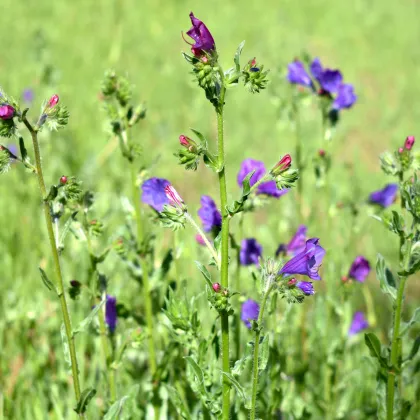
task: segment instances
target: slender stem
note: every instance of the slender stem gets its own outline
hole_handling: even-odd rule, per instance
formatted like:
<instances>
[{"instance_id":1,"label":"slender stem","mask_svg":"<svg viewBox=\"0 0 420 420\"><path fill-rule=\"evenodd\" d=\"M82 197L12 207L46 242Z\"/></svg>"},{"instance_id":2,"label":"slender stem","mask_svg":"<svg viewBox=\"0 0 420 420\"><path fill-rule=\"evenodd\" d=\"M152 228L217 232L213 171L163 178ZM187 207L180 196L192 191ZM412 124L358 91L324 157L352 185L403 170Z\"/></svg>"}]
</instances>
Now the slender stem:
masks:
<instances>
[{"instance_id":1,"label":"slender stem","mask_svg":"<svg viewBox=\"0 0 420 420\"><path fill-rule=\"evenodd\" d=\"M262 324L263 317L266 304L269 295L272 289L273 285L270 285L265 294L263 298L257 322L258 324L257 328L255 332L254 348L253 357L253 363L252 386L252 395L250 415L250 420L255 420L256 410L256 400L258 388L258 374L259 370L258 366L259 362L259 344L262 328L261 324Z\"/></svg>"},{"instance_id":2,"label":"slender stem","mask_svg":"<svg viewBox=\"0 0 420 420\"><path fill-rule=\"evenodd\" d=\"M221 79L221 89L220 93L219 104L216 109L218 130L218 150L219 182L221 209L222 213L221 244L221 269L220 282L223 288L228 288L229 284L228 278L229 250L229 217L226 211L227 199L226 177L225 164L224 141L224 126L223 115L225 91L224 80L224 73L219 65L219 72ZM221 315L222 347L222 371L226 373L230 373L229 345L229 323L228 314L225 310ZM228 420L230 416L230 385L226 377L224 376L222 390L222 420Z\"/></svg>"},{"instance_id":3,"label":"slender stem","mask_svg":"<svg viewBox=\"0 0 420 420\"><path fill-rule=\"evenodd\" d=\"M74 390L77 402L79 401L81 393L80 388L79 376L77 359L69 312L64 291L64 287L58 251L56 245L52 218L51 215L49 202L46 200L47 192L43 175L41 160L40 150L37 136L37 132L28 121L24 117L23 122L28 129L31 135L33 144L36 166L36 172L42 199L45 219L49 238L50 246L53 257L56 276L56 286L57 292L60 302L66 334L68 342L70 354Z\"/></svg>"},{"instance_id":4,"label":"slender stem","mask_svg":"<svg viewBox=\"0 0 420 420\"><path fill-rule=\"evenodd\" d=\"M241 352L241 320L239 315L236 315L235 338L236 349L235 356L235 360L239 360ZM236 268L235 279L236 280L235 285L235 291L239 291L241 288L241 274L240 251L240 247L238 247L237 254ZM239 215L239 239L241 239L243 234L244 215L241 212Z\"/></svg>"},{"instance_id":5,"label":"slender stem","mask_svg":"<svg viewBox=\"0 0 420 420\"><path fill-rule=\"evenodd\" d=\"M295 136L296 140L295 147L295 156L297 167L299 171L299 178L297 181L297 198L296 202L298 215L303 221L303 215L302 211L303 207L303 175L302 152L302 148L300 132L300 118L298 104L294 103L295 127Z\"/></svg>"},{"instance_id":6,"label":"slender stem","mask_svg":"<svg viewBox=\"0 0 420 420\"><path fill-rule=\"evenodd\" d=\"M220 259L214 247L208 240L205 234L199 226L188 212L186 212L185 215L187 219L196 230L203 240L216 262L219 269L220 269L220 263L221 265Z\"/></svg>"}]
</instances>

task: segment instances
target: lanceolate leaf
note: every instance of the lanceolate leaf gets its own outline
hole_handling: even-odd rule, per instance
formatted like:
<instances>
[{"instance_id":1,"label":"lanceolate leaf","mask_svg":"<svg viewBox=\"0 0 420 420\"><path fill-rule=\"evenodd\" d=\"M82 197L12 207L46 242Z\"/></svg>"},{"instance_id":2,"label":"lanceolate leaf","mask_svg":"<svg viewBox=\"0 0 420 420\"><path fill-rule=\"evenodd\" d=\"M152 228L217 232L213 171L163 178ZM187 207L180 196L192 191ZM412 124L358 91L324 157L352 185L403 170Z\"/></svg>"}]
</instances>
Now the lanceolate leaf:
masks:
<instances>
[{"instance_id":1,"label":"lanceolate leaf","mask_svg":"<svg viewBox=\"0 0 420 420\"><path fill-rule=\"evenodd\" d=\"M243 209L244 204L250 194L251 190L250 181L251 177L254 175L255 171L256 170L254 170L247 175L243 181L243 189L241 198L238 200L234 201L234 203L229 206L226 206L226 210L231 217L236 214L242 211Z\"/></svg>"},{"instance_id":2,"label":"lanceolate leaf","mask_svg":"<svg viewBox=\"0 0 420 420\"><path fill-rule=\"evenodd\" d=\"M105 298L97 305L94 308L86 318L82 321L80 323L75 329L73 329L72 335L74 336L79 333L85 331L86 329L90 324L96 316L97 314L100 310L102 306L105 302Z\"/></svg>"},{"instance_id":3,"label":"lanceolate leaf","mask_svg":"<svg viewBox=\"0 0 420 420\"><path fill-rule=\"evenodd\" d=\"M370 355L378 360L382 367L387 367L387 363L385 358L381 356L381 345L380 341L377 336L373 333L366 333L365 336L365 343L369 349L370 353Z\"/></svg>"},{"instance_id":4,"label":"lanceolate leaf","mask_svg":"<svg viewBox=\"0 0 420 420\"><path fill-rule=\"evenodd\" d=\"M380 282L380 286L383 293L390 295L393 300L397 299L396 298L396 283L393 275L391 271L386 267L384 258L378 253L376 268L376 275Z\"/></svg>"},{"instance_id":5,"label":"lanceolate leaf","mask_svg":"<svg viewBox=\"0 0 420 420\"><path fill-rule=\"evenodd\" d=\"M54 284L49 280L47 275L44 270L40 267L39 266L40 275L41 273L41 278L44 284L48 289L49 290L53 290L54 286Z\"/></svg>"},{"instance_id":6,"label":"lanceolate leaf","mask_svg":"<svg viewBox=\"0 0 420 420\"><path fill-rule=\"evenodd\" d=\"M197 261L195 261L195 263L198 269L200 270L204 277L209 287L212 288L212 284L211 275L207 269L204 265Z\"/></svg>"},{"instance_id":7,"label":"lanceolate leaf","mask_svg":"<svg viewBox=\"0 0 420 420\"><path fill-rule=\"evenodd\" d=\"M90 387L83 391L77 404L74 410L77 414L82 414L86 412L87 407L89 403L95 395L96 394L96 390L94 388Z\"/></svg>"}]
</instances>

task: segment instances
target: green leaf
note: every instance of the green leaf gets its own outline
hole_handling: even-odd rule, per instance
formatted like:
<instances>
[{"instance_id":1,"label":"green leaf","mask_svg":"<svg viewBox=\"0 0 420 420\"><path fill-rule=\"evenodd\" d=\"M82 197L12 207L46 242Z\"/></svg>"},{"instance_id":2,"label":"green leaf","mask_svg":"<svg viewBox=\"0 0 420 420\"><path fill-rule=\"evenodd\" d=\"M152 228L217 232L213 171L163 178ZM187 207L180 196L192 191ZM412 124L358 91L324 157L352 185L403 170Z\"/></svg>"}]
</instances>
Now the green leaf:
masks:
<instances>
[{"instance_id":1,"label":"green leaf","mask_svg":"<svg viewBox=\"0 0 420 420\"><path fill-rule=\"evenodd\" d=\"M59 245L58 248L60 252L64 249L64 242L67 235L70 231L71 224L76 220L76 217L78 213L78 211L76 211L72 213L72 214L67 220L63 227L60 237L59 241Z\"/></svg>"},{"instance_id":2,"label":"green leaf","mask_svg":"<svg viewBox=\"0 0 420 420\"><path fill-rule=\"evenodd\" d=\"M394 277L392 273L385 265L385 261L381 254L378 254L377 258L376 271L377 278L379 279L382 292L391 296L391 297L395 301L397 292L396 291L396 283Z\"/></svg>"},{"instance_id":3,"label":"green leaf","mask_svg":"<svg viewBox=\"0 0 420 420\"><path fill-rule=\"evenodd\" d=\"M243 181L243 189L241 198L238 200L234 201L234 203L229 206L226 206L226 210L231 217L236 214L242 211L243 211L244 204L250 194L251 190L250 181L251 178L255 172L255 170L254 170L247 175Z\"/></svg>"},{"instance_id":4,"label":"green leaf","mask_svg":"<svg viewBox=\"0 0 420 420\"><path fill-rule=\"evenodd\" d=\"M41 278L44 284L47 288L49 290L53 290L54 286L54 284L49 280L47 275L44 270L40 267L39 266L40 275L41 273Z\"/></svg>"},{"instance_id":5,"label":"green leaf","mask_svg":"<svg viewBox=\"0 0 420 420\"><path fill-rule=\"evenodd\" d=\"M21 156L22 161L28 161L28 155L27 150L24 143L24 139L21 137L19 137L19 144Z\"/></svg>"},{"instance_id":6,"label":"green leaf","mask_svg":"<svg viewBox=\"0 0 420 420\"><path fill-rule=\"evenodd\" d=\"M197 267L203 275L209 287L212 288L212 284L211 275L205 266L198 261L195 261L195 263Z\"/></svg>"},{"instance_id":7,"label":"green leaf","mask_svg":"<svg viewBox=\"0 0 420 420\"><path fill-rule=\"evenodd\" d=\"M406 271L399 272L398 274L402 276L409 276L413 274L414 274L420 270L420 243L418 240L411 248L411 253L409 263L409 269Z\"/></svg>"},{"instance_id":8,"label":"green leaf","mask_svg":"<svg viewBox=\"0 0 420 420\"><path fill-rule=\"evenodd\" d=\"M411 319L408 323L404 324L402 328L401 329L400 335L402 336L408 332L411 326L420 322L420 307L416 309Z\"/></svg>"},{"instance_id":9,"label":"green leaf","mask_svg":"<svg viewBox=\"0 0 420 420\"><path fill-rule=\"evenodd\" d=\"M111 406L105 415L104 414L103 420L114 420L118 419L122 411L125 402L129 397L130 396L125 396L113 403Z\"/></svg>"},{"instance_id":10,"label":"green leaf","mask_svg":"<svg viewBox=\"0 0 420 420\"><path fill-rule=\"evenodd\" d=\"M98 305L96 305L87 317L79 323L79 324L74 330L73 328L72 335L73 337L77 334L84 331L91 323L101 309L101 308L105 302L104 298Z\"/></svg>"},{"instance_id":11,"label":"green leaf","mask_svg":"<svg viewBox=\"0 0 420 420\"><path fill-rule=\"evenodd\" d=\"M207 150L208 146L208 143L206 137L200 132L199 131L192 128L189 129L199 138L199 139L201 143L201 146L205 149L203 150Z\"/></svg>"},{"instance_id":12,"label":"green leaf","mask_svg":"<svg viewBox=\"0 0 420 420\"><path fill-rule=\"evenodd\" d=\"M237 73L238 72L240 72L240 58L243 48L245 44L245 40L239 44L234 57L234 61Z\"/></svg>"},{"instance_id":13,"label":"green leaf","mask_svg":"<svg viewBox=\"0 0 420 420\"><path fill-rule=\"evenodd\" d=\"M416 355L420 347L420 336L418 336L415 340L412 347L410 352L406 359L403 361L406 362L412 360Z\"/></svg>"},{"instance_id":14,"label":"green leaf","mask_svg":"<svg viewBox=\"0 0 420 420\"><path fill-rule=\"evenodd\" d=\"M168 391L168 395L170 400L174 406L177 411L178 415L180 415L183 419L190 420L191 418L188 408L177 389L168 384L165 385Z\"/></svg>"},{"instance_id":15,"label":"green leaf","mask_svg":"<svg viewBox=\"0 0 420 420\"><path fill-rule=\"evenodd\" d=\"M77 404L74 410L77 414L82 414L86 412L87 407L89 403L96 394L96 390L94 388L90 387L83 391Z\"/></svg>"},{"instance_id":16,"label":"green leaf","mask_svg":"<svg viewBox=\"0 0 420 420\"><path fill-rule=\"evenodd\" d=\"M234 377L229 373L221 371L222 374L235 389L238 395L244 403L245 408L248 409L252 407L250 407L251 403L251 399L246 393L246 391Z\"/></svg>"},{"instance_id":17,"label":"green leaf","mask_svg":"<svg viewBox=\"0 0 420 420\"><path fill-rule=\"evenodd\" d=\"M69 349L69 345L66 333L66 331L64 323L63 323L60 330L63 347L64 357L65 360L69 369L71 368L71 358Z\"/></svg>"},{"instance_id":18,"label":"green leaf","mask_svg":"<svg viewBox=\"0 0 420 420\"><path fill-rule=\"evenodd\" d=\"M385 358L382 357L381 352L381 344L379 338L373 333L365 333L364 338L365 336L365 343L368 348L369 348L370 354L370 355L378 360L382 367L387 367L387 363Z\"/></svg>"},{"instance_id":19,"label":"green leaf","mask_svg":"<svg viewBox=\"0 0 420 420\"><path fill-rule=\"evenodd\" d=\"M203 396L207 393L204 384L204 374L201 368L194 359L190 356L183 357L192 368L197 379L197 384L200 391Z\"/></svg>"},{"instance_id":20,"label":"green leaf","mask_svg":"<svg viewBox=\"0 0 420 420\"><path fill-rule=\"evenodd\" d=\"M259 356L258 370L263 372L266 368L268 362L269 356L269 339L268 335L265 335L260 343Z\"/></svg>"}]
</instances>

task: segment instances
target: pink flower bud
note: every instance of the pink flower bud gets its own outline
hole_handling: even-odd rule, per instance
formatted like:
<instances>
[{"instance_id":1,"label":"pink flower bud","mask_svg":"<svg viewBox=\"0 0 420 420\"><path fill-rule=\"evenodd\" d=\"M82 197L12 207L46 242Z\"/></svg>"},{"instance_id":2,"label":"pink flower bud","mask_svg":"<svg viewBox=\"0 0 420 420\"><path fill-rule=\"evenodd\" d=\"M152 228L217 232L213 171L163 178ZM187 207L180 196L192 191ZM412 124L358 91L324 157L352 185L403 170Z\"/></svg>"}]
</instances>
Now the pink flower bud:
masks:
<instances>
[{"instance_id":1,"label":"pink flower bud","mask_svg":"<svg viewBox=\"0 0 420 420\"><path fill-rule=\"evenodd\" d=\"M401 146L398 150L398 151L400 154L403 153L404 150Z\"/></svg>"},{"instance_id":2,"label":"pink flower bud","mask_svg":"<svg viewBox=\"0 0 420 420\"><path fill-rule=\"evenodd\" d=\"M326 153L325 150L321 149L318 151L319 156L321 157L325 157Z\"/></svg>"},{"instance_id":3,"label":"pink flower bud","mask_svg":"<svg viewBox=\"0 0 420 420\"><path fill-rule=\"evenodd\" d=\"M294 286L297 282L296 278L291 278L293 279L289 280L287 284L290 286Z\"/></svg>"},{"instance_id":4,"label":"pink flower bud","mask_svg":"<svg viewBox=\"0 0 420 420\"><path fill-rule=\"evenodd\" d=\"M203 63L207 63L208 61L208 57L207 56L203 56L201 59L201 60Z\"/></svg>"},{"instance_id":5,"label":"pink flower bud","mask_svg":"<svg viewBox=\"0 0 420 420\"><path fill-rule=\"evenodd\" d=\"M290 168L292 160L291 156L288 154L286 154L286 155L282 157L280 161L278 162L274 168L277 174L281 173L285 171Z\"/></svg>"},{"instance_id":6,"label":"pink flower bud","mask_svg":"<svg viewBox=\"0 0 420 420\"><path fill-rule=\"evenodd\" d=\"M343 275L341 278L341 280L344 284L345 283L349 280L348 276Z\"/></svg>"},{"instance_id":7,"label":"pink flower bud","mask_svg":"<svg viewBox=\"0 0 420 420\"><path fill-rule=\"evenodd\" d=\"M183 208L184 206L184 202L183 200L175 189L172 185L167 185L164 190L167 198L172 206Z\"/></svg>"},{"instance_id":8,"label":"pink flower bud","mask_svg":"<svg viewBox=\"0 0 420 420\"><path fill-rule=\"evenodd\" d=\"M59 102L59 96L55 94L56 95L53 95L50 99L48 103L48 107L52 108L53 107Z\"/></svg>"},{"instance_id":9,"label":"pink flower bud","mask_svg":"<svg viewBox=\"0 0 420 420\"><path fill-rule=\"evenodd\" d=\"M205 246L206 245L202 236L198 234L195 237L197 243L203 246Z\"/></svg>"},{"instance_id":10,"label":"pink flower bud","mask_svg":"<svg viewBox=\"0 0 420 420\"><path fill-rule=\"evenodd\" d=\"M256 65L256 58L254 57L255 58L251 60L250 65L251 67L255 67Z\"/></svg>"},{"instance_id":11,"label":"pink flower bud","mask_svg":"<svg viewBox=\"0 0 420 420\"><path fill-rule=\"evenodd\" d=\"M15 113L15 109L11 106L7 104L0 106L0 119L7 120L12 119Z\"/></svg>"},{"instance_id":12,"label":"pink flower bud","mask_svg":"<svg viewBox=\"0 0 420 420\"><path fill-rule=\"evenodd\" d=\"M180 135L179 138L180 144L185 147L188 147L190 144L190 139L188 137L184 135Z\"/></svg>"},{"instance_id":13,"label":"pink flower bud","mask_svg":"<svg viewBox=\"0 0 420 420\"><path fill-rule=\"evenodd\" d=\"M411 150L415 142L415 137L413 136L407 136L404 146L406 150Z\"/></svg>"},{"instance_id":14,"label":"pink flower bud","mask_svg":"<svg viewBox=\"0 0 420 420\"><path fill-rule=\"evenodd\" d=\"M212 287L215 293L219 293L221 290L221 285L218 283L214 283L213 282Z\"/></svg>"},{"instance_id":15,"label":"pink flower bud","mask_svg":"<svg viewBox=\"0 0 420 420\"><path fill-rule=\"evenodd\" d=\"M64 185L65 184L66 184L68 179L67 178L67 177L63 175L60 179L60 183Z\"/></svg>"}]
</instances>

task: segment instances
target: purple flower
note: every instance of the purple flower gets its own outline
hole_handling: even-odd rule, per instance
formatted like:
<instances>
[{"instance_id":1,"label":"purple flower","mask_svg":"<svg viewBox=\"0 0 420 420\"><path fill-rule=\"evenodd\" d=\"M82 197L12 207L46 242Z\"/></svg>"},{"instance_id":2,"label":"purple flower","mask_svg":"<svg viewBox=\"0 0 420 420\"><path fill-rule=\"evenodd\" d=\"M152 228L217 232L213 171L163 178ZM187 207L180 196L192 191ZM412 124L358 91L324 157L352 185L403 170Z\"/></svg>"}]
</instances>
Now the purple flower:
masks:
<instances>
[{"instance_id":1,"label":"purple flower","mask_svg":"<svg viewBox=\"0 0 420 420\"><path fill-rule=\"evenodd\" d=\"M286 254L287 250L287 245L285 244L280 244L277 249L275 254L277 258L280 254Z\"/></svg>"},{"instance_id":2,"label":"purple flower","mask_svg":"<svg viewBox=\"0 0 420 420\"><path fill-rule=\"evenodd\" d=\"M237 181L239 186L242 187L243 181L250 172L255 171L250 180L250 185L251 187L265 175L267 171L263 162L257 160L251 159L246 159L242 162L240 170L237 176ZM271 180L271 181L264 182L258 186L257 190L257 194L263 194L275 197L277 198L287 193L288 189L279 190L276 185L275 181Z\"/></svg>"},{"instance_id":3,"label":"purple flower","mask_svg":"<svg viewBox=\"0 0 420 420\"><path fill-rule=\"evenodd\" d=\"M333 109L337 110L349 108L355 103L357 99L357 95L354 93L354 89L353 85L349 84L341 84L338 89L336 98L333 103Z\"/></svg>"},{"instance_id":4,"label":"purple flower","mask_svg":"<svg viewBox=\"0 0 420 420\"><path fill-rule=\"evenodd\" d=\"M202 51L209 52L213 51L215 48L215 43L213 38L210 32L204 23L200 20L196 18L192 12L189 15L191 20L192 26L187 32L187 35L192 38L196 42L193 44L189 44L192 46L191 50L195 56L201 56Z\"/></svg>"},{"instance_id":5,"label":"purple flower","mask_svg":"<svg viewBox=\"0 0 420 420\"><path fill-rule=\"evenodd\" d=\"M11 106L7 104L5 104L0 106L0 119L7 120L12 119L15 113L15 109Z\"/></svg>"},{"instance_id":6,"label":"purple flower","mask_svg":"<svg viewBox=\"0 0 420 420\"><path fill-rule=\"evenodd\" d=\"M320 78L323 71L323 68L319 58L317 56L312 62L310 66L310 70L313 77L317 80Z\"/></svg>"},{"instance_id":7,"label":"purple flower","mask_svg":"<svg viewBox=\"0 0 420 420\"><path fill-rule=\"evenodd\" d=\"M203 228L205 232L210 232L214 228L220 228L222 221L221 214L217 208L216 204L210 196L205 195L201 197L201 206L198 212L198 216L202 219Z\"/></svg>"},{"instance_id":8,"label":"purple flower","mask_svg":"<svg viewBox=\"0 0 420 420\"><path fill-rule=\"evenodd\" d=\"M364 282L369 273L371 269L370 265L367 259L366 259L362 256L357 256L353 262L350 268L348 276L349 277L360 282Z\"/></svg>"},{"instance_id":9,"label":"purple flower","mask_svg":"<svg viewBox=\"0 0 420 420\"><path fill-rule=\"evenodd\" d=\"M293 84L297 84L310 87L312 83L311 79L304 67L303 63L297 60L288 65L288 71L287 78L289 82Z\"/></svg>"},{"instance_id":10,"label":"purple flower","mask_svg":"<svg viewBox=\"0 0 420 420\"><path fill-rule=\"evenodd\" d=\"M287 246L286 249L287 254L293 256L301 252L305 249L306 241L307 227L304 225L300 225L297 230L295 234L290 241Z\"/></svg>"},{"instance_id":11,"label":"purple flower","mask_svg":"<svg viewBox=\"0 0 420 420\"><path fill-rule=\"evenodd\" d=\"M369 327L368 321L365 318L363 312L355 312L351 325L349 329L348 334L350 336L352 336L365 329Z\"/></svg>"},{"instance_id":12,"label":"purple flower","mask_svg":"<svg viewBox=\"0 0 420 420\"><path fill-rule=\"evenodd\" d=\"M315 294L315 292L313 286L311 282L301 281L297 283L296 286L301 289L304 294L309 296Z\"/></svg>"},{"instance_id":13,"label":"purple flower","mask_svg":"<svg viewBox=\"0 0 420 420\"><path fill-rule=\"evenodd\" d=\"M159 178L150 178L143 183L142 186L143 193L142 194L142 201L152 207L156 210L160 212L162 211L165 204L169 204L169 200L165 192L165 187L169 186L170 182L165 179Z\"/></svg>"},{"instance_id":14,"label":"purple flower","mask_svg":"<svg viewBox=\"0 0 420 420\"><path fill-rule=\"evenodd\" d=\"M32 89L28 88L23 91L22 96L23 100L28 104L32 103L32 102L34 98L34 93Z\"/></svg>"},{"instance_id":15,"label":"purple flower","mask_svg":"<svg viewBox=\"0 0 420 420\"><path fill-rule=\"evenodd\" d=\"M262 255L262 246L253 238L249 238L247 239L243 239L241 243L240 256L240 263L243 265L247 265L258 264L259 257Z\"/></svg>"},{"instance_id":16,"label":"purple flower","mask_svg":"<svg viewBox=\"0 0 420 420\"><path fill-rule=\"evenodd\" d=\"M241 320L243 321L247 328L251 328L251 325L250 320L257 320L259 315L259 312L260 308L258 303L251 299L249 299L243 303L241 309Z\"/></svg>"},{"instance_id":17,"label":"purple flower","mask_svg":"<svg viewBox=\"0 0 420 420\"><path fill-rule=\"evenodd\" d=\"M280 271L284 276L288 276L294 274L306 275L313 280L321 280L318 271L326 251L318 244L319 240L318 238L313 238L306 241L305 249L299 253L286 263Z\"/></svg>"},{"instance_id":18,"label":"purple flower","mask_svg":"<svg viewBox=\"0 0 420 420\"><path fill-rule=\"evenodd\" d=\"M333 70L327 69L322 71L319 75L317 79L320 85L322 90L329 93L336 93L342 83L343 77L339 70Z\"/></svg>"},{"instance_id":19,"label":"purple flower","mask_svg":"<svg viewBox=\"0 0 420 420\"><path fill-rule=\"evenodd\" d=\"M116 301L116 297L109 295L106 296L105 311L105 321L108 326L111 333L114 332L117 324L117 316Z\"/></svg>"},{"instance_id":20,"label":"purple flower","mask_svg":"<svg viewBox=\"0 0 420 420\"><path fill-rule=\"evenodd\" d=\"M393 204L396 199L397 194L398 190L398 184L387 184L383 189L374 192L370 194L369 201L374 204L377 204L385 208Z\"/></svg>"}]
</instances>

